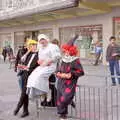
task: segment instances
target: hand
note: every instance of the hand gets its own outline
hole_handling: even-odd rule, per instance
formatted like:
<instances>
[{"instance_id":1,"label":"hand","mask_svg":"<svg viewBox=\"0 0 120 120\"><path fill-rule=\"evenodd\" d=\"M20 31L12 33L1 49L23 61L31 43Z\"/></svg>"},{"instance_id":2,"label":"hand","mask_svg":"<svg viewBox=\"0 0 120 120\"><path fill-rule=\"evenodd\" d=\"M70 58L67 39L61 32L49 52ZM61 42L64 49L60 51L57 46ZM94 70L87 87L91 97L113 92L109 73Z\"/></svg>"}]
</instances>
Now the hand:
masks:
<instances>
[{"instance_id":1,"label":"hand","mask_svg":"<svg viewBox=\"0 0 120 120\"><path fill-rule=\"evenodd\" d=\"M72 73L61 73L59 72L55 75L57 75L57 77L63 78L70 79L72 75L70 74Z\"/></svg>"},{"instance_id":2,"label":"hand","mask_svg":"<svg viewBox=\"0 0 120 120\"><path fill-rule=\"evenodd\" d=\"M112 55L113 57L119 55L117 53L113 53Z\"/></svg>"},{"instance_id":3,"label":"hand","mask_svg":"<svg viewBox=\"0 0 120 120\"><path fill-rule=\"evenodd\" d=\"M17 68L18 67L20 69L25 70L29 70L29 68L27 66L18 64Z\"/></svg>"},{"instance_id":4,"label":"hand","mask_svg":"<svg viewBox=\"0 0 120 120\"><path fill-rule=\"evenodd\" d=\"M57 75L55 76L60 77L61 73L59 72L55 74Z\"/></svg>"},{"instance_id":5,"label":"hand","mask_svg":"<svg viewBox=\"0 0 120 120\"><path fill-rule=\"evenodd\" d=\"M43 60L39 60L36 62L40 65L43 64L44 61Z\"/></svg>"},{"instance_id":6,"label":"hand","mask_svg":"<svg viewBox=\"0 0 120 120\"><path fill-rule=\"evenodd\" d=\"M61 78L63 78L70 79L71 77L71 73L62 73Z\"/></svg>"},{"instance_id":7,"label":"hand","mask_svg":"<svg viewBox=\"0 0 120 120\"><path fill-rule=\"evenodd\" d=\"M72 74L71 76L71 73L67 73L69 74L66 74L66 78L68 79L71 78Z\"/></svg>"},{"instance_id":8,"label":"hand","mask_svg":"<svg viewBox=\"0 0 120 120\"><path fill-rule=\"evenodd\" d=\"M52 63L52 61L50 59L47 64L48 64L49 67Z\"/></svg>"},{"instance_id":9,"label":"hand","mask_svg":"<svg viewBox=\"0 0 120 120\"><path fill-rule=\"evenodd\" d=\"M26 66L24 66L23 69L29 71L29 68Z\"/></svg>"},{"instance_id":10,"label":"hand","mask_svg":"<svg viewBox=\"0 0 120 120\"><path fill-rule=\"evenodd\" d=\"M18 64L17 68L22 68L22 65L20 64Z\"/></svg>"}]
</instances>

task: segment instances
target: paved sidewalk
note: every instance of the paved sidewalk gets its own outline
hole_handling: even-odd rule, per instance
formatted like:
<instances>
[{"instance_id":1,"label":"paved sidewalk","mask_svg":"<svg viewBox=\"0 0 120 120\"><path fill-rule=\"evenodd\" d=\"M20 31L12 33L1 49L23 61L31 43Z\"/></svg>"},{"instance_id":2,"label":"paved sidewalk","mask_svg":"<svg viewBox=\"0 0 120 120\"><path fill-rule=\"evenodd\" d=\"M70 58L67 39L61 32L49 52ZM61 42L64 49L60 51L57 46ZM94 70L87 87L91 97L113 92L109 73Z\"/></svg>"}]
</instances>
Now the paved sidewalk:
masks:
<instances>
[{"instance_id":1,"label":"paved sidewalk","mask_svg":"<svg viewBox=\"0 0 120 120\"><path fill-rule=\"evenodd\" d=\"M36 116L35 103L30 101L29 109L30 111L30 116L25 118L20 119L21 111L17 116L13 116L13 111L16 106L17 102L19 98L20 92L18 85L16 74L13 70L14 69L9 69L9 65L1 62L0 65L0 120L37 120ZM101 76L108 75L108 68L105 66L100 65L98 66L94 66L90 63L86 64L85 61L82 61L85 72L85 76L80 78L78 82L78 84L83 85L101 86L107 85L106 84L106 80ZM41 117L40 120L57 120L58 118L56 113L56 109L54 108L49 108L46 110L42 110L40 114ZM109 81L107 82L110 84L111 81ZM71 120L73 120L72 118Z\"/></svg>"}]
</instances>

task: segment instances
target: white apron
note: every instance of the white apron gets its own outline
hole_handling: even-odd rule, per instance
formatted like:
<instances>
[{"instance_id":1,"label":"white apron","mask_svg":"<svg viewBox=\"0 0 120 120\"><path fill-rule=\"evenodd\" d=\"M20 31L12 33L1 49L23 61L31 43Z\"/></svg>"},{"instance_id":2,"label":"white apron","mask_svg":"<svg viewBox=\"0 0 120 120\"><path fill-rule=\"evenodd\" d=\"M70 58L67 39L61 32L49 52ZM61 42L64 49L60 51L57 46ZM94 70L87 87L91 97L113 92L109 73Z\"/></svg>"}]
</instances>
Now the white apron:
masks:
<instances>
[{"instance_id":1,"label":"white apron","mask_svg":"<svg viewBox=\"0 0 120 120\"><path fill-rule=\"evenodd\" d=\"M56 45L50 44L45 48L43 50L42 47L39 51L39 59L41 60L45 60L45 61L49 60L53 60L54 61L50 66L46 66L45 63L42 67L42 65L37 67L30 75L28 78L27 87L27 92L29 95L29 97L33 97L37 95L40 95L44 93L48 93L49 91L49 80L48 80L50 75L54 72L55 72L57 63L57 59L59 59L61 55L60 54L59 48Z\"/></svg>"}]
</instances>

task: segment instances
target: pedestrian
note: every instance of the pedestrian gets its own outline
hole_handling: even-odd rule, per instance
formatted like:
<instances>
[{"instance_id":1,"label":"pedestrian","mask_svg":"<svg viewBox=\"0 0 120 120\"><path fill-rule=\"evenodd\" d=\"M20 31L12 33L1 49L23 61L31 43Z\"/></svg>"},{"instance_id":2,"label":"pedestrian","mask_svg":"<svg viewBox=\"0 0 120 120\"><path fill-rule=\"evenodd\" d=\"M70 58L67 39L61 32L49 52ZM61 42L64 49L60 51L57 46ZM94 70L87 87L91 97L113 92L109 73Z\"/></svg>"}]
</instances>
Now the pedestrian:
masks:
<instances>
[{"instance_id":1,"label":"pedestrian","mask_svg":"<svg viewBox=\"0 0 120 120\"><path fill-rule=\"evenodd\" d=\"M9 45L7 49L7 52L9 61L9 63L11 59L14 55L13 54L13 50L10 45Z\"/></svg>"},{"instance_id":2,"label":"pedestrian","mask_svg":"<svg viewBox=\"0 0 120 120\"><path fill-rule=\"evenodd\" d=\"M75 93L77 81L79 77L84 75L84 73L82 65L81 65L79 57L77 56L77 52L78 52L77 48L74 44L75 40L77 39L78 35L75 36L75 37L66 44L62 45L62 51L63 55L62 56L62 60L61 60L57 69L56 75L58 79L57 90L57 111L60 116L60 120L65 120L67 119L68 109L68 105L72 103L73 101L73 100Z\"/></svg>"},{"instance_id":3,"label":"pedestrian","mask_svg":"<svg viewBox=\"0 0 120 120\"><path fill-rule=\"evenodd\" d=\"M102 43L99 41L97 41L95 45L95 63L94 64L95 66L98 65L100 57L101 57L102 51Z\"/></svg>"},{"instance_id":4,"label":"pedestrian","mask_svg":"<svg viewBox=\"0 0 120 120\"><path fill-rule=\"evenodd\" d=\"M25 59L24 64L20 65L19 63L18 67L22 69L21 75L22 79L24 82L23 81L23 86L20 98L19 99L16 109L14 111L14 115L18 115L17 114L22 106L23 106L23 112L21 116L22 118L27 116L29 115L28 106L29 102L28 101L28 96L26 93L27 86L26 88L28 77L31 73L38 65L37 60L38 62L38 52L36 51L37 49L37 42L34 40L29 40L28 43L29 48L29 52L27 52L24 56L26 55Z\"/></svg>"},{"instance_id":5,"label":"pedestrian","mask_svg":"<svg viewBox=\"0 0 120 120\"><path fill-rule=\"evenodd\" d=\"M2 51L3 59L5 63L7 55L7 50L5 46Z\"/></svg>"},{"instance_id":6,"label":"pedestrian","mask_svg":"<svg viewBox=\"0 0 120 120\"><path fill-rule=\"evenodd\" d=\"M113 36L111 36L109 40L110 42L107 48L106 55L106 59L109 63L109 67L111 75L112 83L113 87L114 86L116 85L115 72L116 74L116 75L120 77L120 67L119 63L120 55L120 47L116 42L116 38ZM116 78L118 79L118 83L120 84L120 78Z\"/></svg>"},{"instance_id":7,"label":"pedestrian","mask_svg":"<svg viewBox=\"0 0 120 120\"><path fill-rule=\"evenodd\" d=\"M48 80L50 75L55 72L57 63L57 61L60 57L61 56L59 48L57 45L51 44L49 39L48 36L47 36L43 34L39 34L38 36L39 55L38 53L39 57L38 64L40 65L32 72L28 79L28 83L27 86L29 93L29 97L32 98L33 98L40 95L47 94L49 93L49 80Z\"/></svg>"},{"instance_id":8,"label":"pedestrian","mask_svg":"<svg viewBox=\"0 0 120 120\"><path fill-rule=\"evenodd\" d=\"M19 46L19 47L16 57L15 62L15 66L14 71L17 72L17 75L20 88L22 91L23 85L23 81L21 75L22 70L21 70L16 67L20 64L22 64L21 57L27 52L27 48L23 45L24 46Z\"/></svg>"}]
</instances>

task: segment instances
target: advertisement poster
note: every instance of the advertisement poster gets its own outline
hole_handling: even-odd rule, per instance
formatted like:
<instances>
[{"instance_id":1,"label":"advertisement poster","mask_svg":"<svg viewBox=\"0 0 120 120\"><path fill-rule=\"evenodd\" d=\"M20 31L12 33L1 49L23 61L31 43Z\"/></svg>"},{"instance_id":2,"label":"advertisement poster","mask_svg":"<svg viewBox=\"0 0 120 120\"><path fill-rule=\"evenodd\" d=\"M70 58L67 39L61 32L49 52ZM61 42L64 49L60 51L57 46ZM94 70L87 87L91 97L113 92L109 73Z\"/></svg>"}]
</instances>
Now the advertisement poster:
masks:
<instances>
[{"instance_id":1,"label":"advertisement poster","mask_svg":"<svg viewBox=\"0 0 120 120\"><path fill-rule=\"evenodd\" d=\"M120 46L120 17L114 17L113 20L113 32L116 37L117 41L117 42Z\"/></svg>"}]
</instances>

